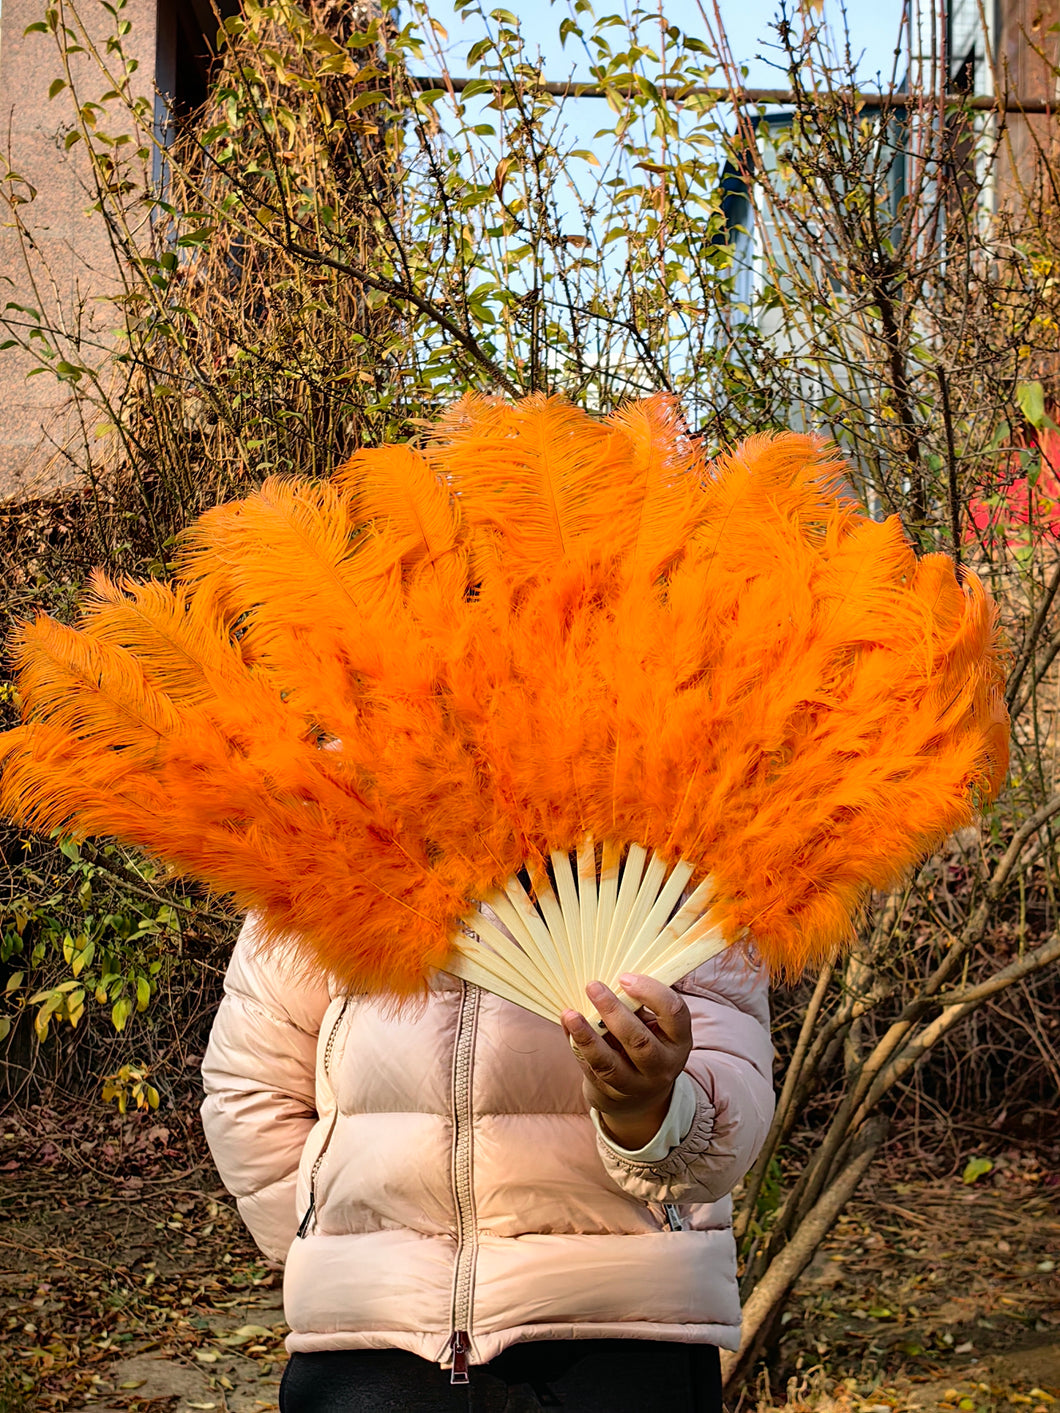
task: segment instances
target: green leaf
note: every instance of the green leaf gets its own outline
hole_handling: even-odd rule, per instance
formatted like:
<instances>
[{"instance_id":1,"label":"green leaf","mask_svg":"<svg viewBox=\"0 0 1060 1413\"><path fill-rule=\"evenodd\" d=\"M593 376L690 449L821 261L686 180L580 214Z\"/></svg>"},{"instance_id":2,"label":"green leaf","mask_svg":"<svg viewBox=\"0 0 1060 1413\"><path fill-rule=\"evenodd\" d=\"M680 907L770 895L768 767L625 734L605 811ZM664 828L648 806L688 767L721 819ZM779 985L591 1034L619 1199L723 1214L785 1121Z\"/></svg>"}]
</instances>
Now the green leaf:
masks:
<instances>
[{"instance_id":1,"label":"green leaf","mask_svg":"<svg viewBox=\"0 0 1060 1413\"><path fill-rule=\"evenodd\" d=\"M1021 384L1016 389L1016 401L1027 421L1035 428L1042 428L1047 422L1044 403L1044 391L1042 383L1038 381Z\"/></svg>"},{"instance_id":2,"label":"green leaf","mask_svg":"<svg viewBox=\"0 0 1060 1413\"><path fill-rule=\"evenodd\" d=\"M991 1159L978 1156L970 1159L966 1165L962 1175L962 1181L968 1185L974 1184L979 1178L991 1172L994 1165Z\"/></svg>"},{"instance_id":3,"label":"green leaf","mask_svg":"<svg viewBox=\"0 0 1060 1413\"><path fill-rule=\"evenodd\" d=\"M387 95L379 90L373 90L357 94L347 106L347 112L357 112L371 105L386 101Z\"/></svg>"},{"instance_id":4,"label":"green leaf","mask_svg":"<svg viewBox=\"0 0 1060 1413\"><path fill-rule=\"evenodd\" d=\"M112 1021L116 1030L122 1032L133 1010L133 1001L127 997L122 997L112 1006Z\"/></svg>"},{"instance_id":5,"label":"green leaf","mask_svg":"<svg viewBox=\"0 0 1060 1413\"><path fill-rule=\"evenodd\" d=\"M182 247L190 247L204 244L216 235L216 227L210 225L200 227L177 238L176 245Z\"/></svg>"},{"instance_id":6,"label":"green leaf","mask_svg":"<svg viewBox=\"0 0 1060 1413\"><path fill-rule=\"evenodd\" d=\"M11 1019L5 1015L0 1018L0 1041L6 1039L11 1029Z\"/></svg>"},{"instance_id":7,"label":"green leaf","mask_svg":"<svg viewBox=\"0 0 1060 1413\"><path fill-rule=\"evenodd\" d=\"M494 88L493 82L483 79L472 79L464 88L458 96L461 102L475 96L485 93L493 94Z\"/></svg>"},{"instance_id":8,"label":"green leaf","mask_svg":"<svg viewBox=\"0 0 1060 1413\"><path fill-rule=\"evenodd\" d=\"M55 78L49 86L48 94L49 100L53 99L68 86L65 79L61 78Z\"/></svg>"},{"instance_id":9,"label":"green leaf","mask_svg":"<svg viewBox=\"0 0 1060 1413\"><path fill-rule=\"evenodd\" d=\"M151 994L151 989L150 984L146 978L141 977L137 979L136 987L137 997L137 1010L143 1012L147 1007L149 1003Z\"/></svg>"}]
</instances>

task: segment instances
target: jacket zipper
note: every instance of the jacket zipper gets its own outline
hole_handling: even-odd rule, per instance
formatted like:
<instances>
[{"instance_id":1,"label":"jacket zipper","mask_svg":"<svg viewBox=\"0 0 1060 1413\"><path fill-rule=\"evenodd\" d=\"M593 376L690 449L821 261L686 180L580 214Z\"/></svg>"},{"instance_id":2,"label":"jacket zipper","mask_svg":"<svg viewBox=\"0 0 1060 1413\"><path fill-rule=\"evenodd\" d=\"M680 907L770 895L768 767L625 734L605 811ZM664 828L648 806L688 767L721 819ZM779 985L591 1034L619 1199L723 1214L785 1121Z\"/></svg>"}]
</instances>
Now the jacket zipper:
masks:
<instances>
[{"instance_id":1,"label":"jacket zipper","mask_svg":"<svg viewBox=\"0 0 1060 1413\"><path fill-rule=\"evenodd\" d=\"M311 1168L309 1204L297 1230L297 1237L302 1239L306 1238L314 1221L316 1209L315 1196L316 1179L323 1159L327 1151L334 1133L338 1116L338 1104L336 1095L335 1110L323 1144ZM339 1012L331 1028L325 1047L323 1066L325 1076L330 1078L330 1065L337 1032L350 1000L348 995L344 1000Z\"/></svg>"},{"instance_id":2,"label":"jacket zipper","mask_svg":"<svg viewBox=\"0 0 1060 1413\"><path fill-rule=\"evenodd\" d=\"M684 1223L677 1205L669 1202L662 1203L666 1227L672 1232L684 1232Z\"/></svg>"},{"instance_id":3,"label":"jacket zipper","mask_svg":"<svg viewBox=\"0 0 1060 1413\"><path fill-rule=\"evenodd\" d=\"M452 1362L451 1385L469 1384L468 1359L469 1338L467 1332L460 1330L453 1333L450 1340L450 1347L452 1354Z\"/></svg>"},{"instance_id":4,"label":"jacket zipper","mask_svg":"<svg viewBox=\"0 0 1060 1413\"><path fill-rule=\"evenodd\" d=\"M452 1095L454 1128L452 1166L452 1179L455 1202L457 1243L454 1266L450 1346L452 1357L451 1384L469 1383L468 1364L474 1267L476 1256L473 1181L472 1070L480 991L475 984L461 982L462 989L454 1050Z\"/></svg>"}]
</instances>

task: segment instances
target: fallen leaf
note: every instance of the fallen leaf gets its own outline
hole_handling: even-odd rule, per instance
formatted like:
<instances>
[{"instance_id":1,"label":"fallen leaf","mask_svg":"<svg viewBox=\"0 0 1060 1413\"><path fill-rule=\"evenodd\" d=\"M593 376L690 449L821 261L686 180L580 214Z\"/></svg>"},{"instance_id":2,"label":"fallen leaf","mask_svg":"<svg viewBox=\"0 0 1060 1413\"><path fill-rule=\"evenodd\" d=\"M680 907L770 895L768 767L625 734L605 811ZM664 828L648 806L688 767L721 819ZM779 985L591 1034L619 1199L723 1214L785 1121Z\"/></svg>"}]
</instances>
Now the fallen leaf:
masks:
<instances>
[{"instance_id":1,"label":"fallen leaf","mask_svg":"<svg viewBox=\"0 0 1060 1413\"><path fill-rule=\"evenodd\" d=\"M962 1180L964 1184L970 1185L975 1183L979 1177L987 1175L993 1170L994 1165L991 1159L983 1157L973 1157L967 1163L962 1175Z\"/></svg>"},{"instance_id":2,"label":"fallen leaf","mask_svg":"<svg viewBox=\"0 0 1060 1413\"><path fill-rule=\"evenodd\" d=\"M236 1346L247 1343L248 1341L271 1337L272 1331L263 1326L250 1324L246 1325L227 1335L218 1336L220 1342L228 1346Z\"/></svg>"}]
</instances>

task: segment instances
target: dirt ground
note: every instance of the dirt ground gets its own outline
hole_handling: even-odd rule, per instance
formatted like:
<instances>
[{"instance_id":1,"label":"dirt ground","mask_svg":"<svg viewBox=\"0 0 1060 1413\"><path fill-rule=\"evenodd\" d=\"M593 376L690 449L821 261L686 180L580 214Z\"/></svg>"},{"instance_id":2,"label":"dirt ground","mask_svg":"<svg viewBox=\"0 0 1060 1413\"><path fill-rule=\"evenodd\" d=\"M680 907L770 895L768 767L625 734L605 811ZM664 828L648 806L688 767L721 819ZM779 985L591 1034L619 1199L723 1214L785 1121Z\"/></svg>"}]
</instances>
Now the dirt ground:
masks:
<instances>
[{"instance_id":1,"label":"dirt ground","mask_svg":"<svg viewBox=\"0 0 1060 1413\"><path fill-rule=\"evenodd\" d=\"M0 1413L53 1409L187 1413L198 1410L256 1413L275 1409L285 1333L278 1273L268 1270L247 1238L202 1149L192 1120L113 1116L97 1108L73 1124L44 1109L0 1120ZM1055 1273L1060 1254L1060 1188L1055 1164L1017 1151L1002 1152L972 1185L954 1177L924 1179L894 1159L874 1172L803 1280L788 1316L781 1359L740 1402L740 1412L886 1413L890 1410L945 1410L949 1413L1060 1413L1060 1308Z\"/></svg>"},{"instance_id":2,"label":"dirt ground","mask_svg":"<svg viewBox=\"0 0 1060 1413\"><path fill-rule=\"evenodd\" d=\"M949 1413L995 1413L1011 1409L1060 1413L1060 1299L1056 1271L1060 1256L1060 1193L1055 1162L1011 1151L994 1156L992 1171L969 1185L959 1172L948 1178L923 1179L894 1159L873 1171L800 1283L787 1323L780 1377L761 1379L756 1411L813 1409L828 1413L850 1410L945 1410ZM743 1408L756 1408L756 1400L745 1399Z\"/></svg>"}]
</instances>

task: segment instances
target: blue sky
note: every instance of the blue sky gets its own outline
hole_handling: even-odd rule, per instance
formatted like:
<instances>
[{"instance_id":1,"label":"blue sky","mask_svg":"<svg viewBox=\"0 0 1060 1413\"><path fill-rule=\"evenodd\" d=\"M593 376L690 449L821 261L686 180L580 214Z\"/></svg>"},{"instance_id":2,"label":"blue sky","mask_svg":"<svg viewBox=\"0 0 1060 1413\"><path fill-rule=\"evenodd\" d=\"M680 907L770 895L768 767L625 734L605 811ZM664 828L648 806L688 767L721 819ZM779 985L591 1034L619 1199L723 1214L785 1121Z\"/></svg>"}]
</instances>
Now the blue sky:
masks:
<instances>
[{"instance_id":1,"label":"blue sky","mask_svg":"<svg viewBox=\"0 0 1060 1413\"><path fill-rule=\"evenodd\" d=\"M781 86L783 80L775 68L776 56L769 48L777 39L769 27L780 9L775 0L720 0L720 9L735 60L749 65L747 83L752 86ZM889 78L901 19L902 0L851 0L847 16L853 50L861 80L869 84L878 72ZM517 0L496 0L518 15L528 41L542 49L549 77L568 78L578 55L575 45L562 52L556 37L560 20L571 11L563 0L551 5L543 0L528 5ZM454 74L462 73L462 57L481 32L471 20L465 23L455 17L450 0L435 0L430 9L449 31L449 67ZM698 0L665 0L662 10L669 21L694 34L705 34ZM824 14L837 32L841 32L841 5L834 0L824 0ZM605 0L595 6L598 15L626 8L623 4L608 5ZM705 0L705 8L711 13L710 0Z\"/></svg>"}]
</instances>

